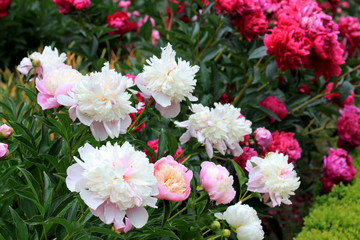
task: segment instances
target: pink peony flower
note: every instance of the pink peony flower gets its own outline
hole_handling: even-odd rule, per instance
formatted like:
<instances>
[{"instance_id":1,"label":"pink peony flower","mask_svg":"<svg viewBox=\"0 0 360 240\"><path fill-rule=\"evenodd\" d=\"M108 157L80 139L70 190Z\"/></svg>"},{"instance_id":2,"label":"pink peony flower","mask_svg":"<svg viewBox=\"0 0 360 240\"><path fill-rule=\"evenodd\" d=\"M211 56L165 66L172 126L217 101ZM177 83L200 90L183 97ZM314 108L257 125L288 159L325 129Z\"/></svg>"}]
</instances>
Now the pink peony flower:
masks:
<instances>
[{"instance_id":1,"label":"pink peony flower","mask_svg":"<svg viewBox=\"0 0 360 240\"><path fill-rule=\"evenodd\" d=\"M57 97L60 95L65 94L72 89L74 84L80 81L84 76L76 70L67 65L60 65L57 69L53 70L46 75L43 80L36 79L36 87L39 91L37 98L38 103L42 108L43 110L60 107L60 105L57 100Z\"/></svg>"},{"instance_id":2,"label":"pink peony flower","mask_svg":"<svg viewBox=\"0 0 360 240\"><path fill-rule=\"evenodd\" d=\"M145 23L150 20L151 23L154 28L156 25L155 20L147 15L146 14L144 18L139 18L136 24L136 30L139 34L140 30L140 29L143 25ZM154 29L152 31L151 40L153 44L153 45L157 45L158 41L158 40L160 37L160 35L158 31Z\"/></svg>"},{"instance_id":3,"label":"pink peony flower","mask_svg":"<svg viewBox=\"0 0 360 240\"><path fill-rule=\"evenodd\" d=\"M260 101L259 105L268 109L275 113L278 117L282 120L287 116L288 112L283 102L278 98L274 96L268 96L268 97L261 101ZM271 123L275 122L275 119L271 117L269 117L271 121Z\"/></svg>"},{"instance_id":4,"label":"pink peony flower","mask_svg":"<svg viewBox=\"0 0 360 240\"><path fill-rule=\"evenodd\" d=\"M268 147L271 143L273 139L270 131L266 129L263 127L259 128L258 128L254 131L254 135L256 143L262 147L263 149Z\"/></svg>"},{"instance_id":5,"label":"pink peony flower","mask_svg":"<svg viewBox=\"0 0 360 240\"><path fill-rule=\"evenodd\" d=\"M125 223L122 221L120 225L118 222L114 221L114 230L120 233L126 233L130 231L132 227L132 225L130 221L126 216L125 219Z\"/></svg>"},{"instance_id":6,"label":"pink peony flower","mask_svg":"<svg viewBox=\"0 0 360 240\"><path fill-rule=\"evenodd\" d=\"M348 17L340 17L339 20L339 29L343 38L343 44L347 46L348 50L348 58L352 57L356 49L360 49L360 24L358 18L356 17L346 16Z\"/></svg>"},{"instance_id":7,"label":"pink peony flower","mask_svg":"<svg viewBox=\"0 0 360 240\"><path fill-rule=\"evenodd\" d=\"M128 13L127 13L123 11L119 12L116 12L107 16L106 23L108 24L108 28L113 28L117 29L108 33L111 34L118 34L121 36L128 32L132 31L136 26L135 22L129 21L129 17Z\"/></svg>"},{"instance_id":8,"label":"pink peony flower","mask_svg":"<svg viewBox=\"0 0 360 240\"><path fill-rule=\"evenodd\" d=\"M341 101L341 98L340 93L331 93L331 92L333 88L334 84L333 82L329 82L326 86L325 91L327 93L324 97L330 101L338 105L339 107L344 108L345 104L346 105L350 106L351 105L355 102L354 97L354 92L350 92L352 93L346 98L344 102Z\"/></svg>"},{"instance_id":9,"label":"pink peony flower","mask_svg":"<svg viewBox=\"0 0 360 240\"><path fill-rule=\"evenodd\" d=\"M156 155L158 155L158 145L159 139L155 139L147 142L147 145L153 149ZM174 156L172 157L175 159L182 154L183 150L181 147L182 146L179 146ZM156 161L152 155L145 149L144 151L151 159L154 164ZM176 161L180 163L181 162L186 159L184 158L186 157L181 157L183 158L180 158ZM163 153L166 154L166 152Z\"/></svg>"},{"instance_id":10,"label":"pink peony flower","mask_svg":"<svg viewBox=\"0 0 360 240\"><path fill-rule=\"evenodd\" d=\"M0 17L4 17L7 16L8 13L7 10L10 5L12 1L13 0L0 0Z\"/></svg>"},{"instance_id":11,"label":"pink peony flower","mask_svg":"<svg viewBox=\"0 0 360 240\"><path fill-rule=\"evenodd\" d=\"M88 8L89 7L91 3L90 0L53 0L54 3L60 7L58 10L58 12L62 14L66 14L75 11L81 11Z\"/></svg>"},{"instance_id":12,"label":"pink peony flower","mask_svg":"<svg viewBox=\"0 0 360 240\"><path fill-rule=\"evenodd\" d=\"M215 6L218 11L222 11L231 12L235 11L236 8L239 4L240 6L240 0L216 0L215 2Z\"/></svg>"},{"instance_id":13,"label":"pink peony flower","mask_svg":"<svg viewBox=\"0 0 360 240\"><path fill-rule=\"evenodd\" d=\"M189 170L183 165L176 162L172 156L168 156L160 159L154 165L154 173L156 178L158 182L157 185L159 193L156 197L160 199L164 199L169 200L173 202L177 202L182 201L188 198L191 191L190 184L191 180L193 176L193 171Z\"/></svg>"},{"instance_id":14,"label":"pink peony flower","mask_svg":"<svg viewBox=\"0 0 360 240\"><path fill-rule=\"evenodd\" d=\"M298 159L301 157L302 150L299 145L298 141L294 138L294 133L290 132L285 132L281 131L280 135L278 131L272 133L272 136L273 140L269 146L270 147L268 147L262 151L262 155L266 155L264 154L271 152L275 152L277 151L286 155L289 157L289 163L291 162L293 163Z\"/></svg>"},{"instance_id":15,"label":"pink peony flower","mask_svg":"<svg viewBox=\"0 0 360 240\"><path fill-rule=\"evenodd\" d=\"M4 140L8 139L8 137L12 134L13 128L5 124L4 124L0 126L0 140Z\"/></svg>"},{"instance_id":16,"label":"pink peony flower","mask_svg":"<svg viewBox=\"0 0 360 240\"><path fill-rule=\"evenodd\" d=\"M246 162L249 160L253 157L258 155L256 151L254 149L247 146L242 148L244 152L239 156L238 157L234 157L234 160L245 172Z\"/></svg>"},{"instance_id":17,"label":"pink peony flower","mask_svg":"<svg viewBox=\"0 0 360 240\"><path fill-rule=\"evenodd\" d=\"M117 6L117 7L121 7L126 9L130 7L131 5L131 1L125 1L121 0L121 2L120 0Z\"/></svg>"},{"instance_id":18,"label":"pink peony flower","mask_svg":"<svg viewBox=\"0 0 360 240\"><path fill-rule=\"evenodd\" d=\"M8 145L3 143L0 143L0 160L5 158L9 153L8 149Z\"/></svg>"},{"instance_id":19,"label":"pink peony flower","mask_svg":"<svg viewBox=\"0 0 360 240\"><path fill-rule=\"evenodd\" d=\"M266 155L264 159L258 157L254 157L249 160L246 165L246 169L249 173L249 179L247 184L248 190L253 192L264 193L263 199L265 203L270 199L269 205L273 207L282 205L281 203L287 204L291 204L290 197L292 195L294 195L294 191L300 186L300 182L295 171L292 163L288 163L288 156L281 153L271 153ZM255 167L251 164L256 163Z\"/></svg>"},{"instance_id":20,"label":"pink peony flower","mask_svg":"<svg viewBox=\"0 0 360 240\"><path fill-rule=\"evenodd\" d=\"M304 84L302 85L301 85L299 89L299 93L301 93L307 95L311 94L312 90L313 89L309 86L305 84Z\"/></svg>"},{"instance_id":21,"label":"pink peony flower","mask_svg":"<svg viewBox=\"0 0 360 240\"><path fill-rule=\"evenodd\" d=\"M341 115L338 120L337 127L337 131L339 138L338 142L338 146L347 150L353 149L359 146L360 146L360 109L356 108L357 107L345 105L344 111L341 111Z\"/></svg>"},{"instance_id":22,"label":"pink peony flower","mask_svg":"<svg viewBox=\"0 0 360 240\"><path fill-rule=\"evenodd\" d=\"M336 150L330 147L329 156L324 156L324 172L323 176L321 180L322 180L324 186L323 191L326 192L331 192L332 188L334 184L339 184L341 181L346 183L351 181L354 177L356 173L356 169L353 166L353 161L351 156L346 153L348 152L343 149L339 148Z\"/></svg>"},{"instance_id":23,"label":"pink peony flower","mask_svg":"<svg viewBox=\"0 0 360 240\"><path fill-rule=\"evenodd\" d=\"M236 192L232 186L234 181L228 170L220 165L215 165L213 162L206 161L201 164L200 178L202 186L209 195L211 201L216 201L216 205L223 204L228 204L235 198Z\"/></svg>"}]
</instances>

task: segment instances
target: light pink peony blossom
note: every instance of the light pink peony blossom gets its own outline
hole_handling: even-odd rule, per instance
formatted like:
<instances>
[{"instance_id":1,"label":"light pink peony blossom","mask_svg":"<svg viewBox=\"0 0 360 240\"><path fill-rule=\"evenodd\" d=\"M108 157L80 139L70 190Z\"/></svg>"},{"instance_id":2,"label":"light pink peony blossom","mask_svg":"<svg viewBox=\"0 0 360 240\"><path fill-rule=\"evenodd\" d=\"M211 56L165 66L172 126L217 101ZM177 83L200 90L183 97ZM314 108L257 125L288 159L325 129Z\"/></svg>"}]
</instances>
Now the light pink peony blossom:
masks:
<instances>
[{"instance_id":1,"label":"light pink peony blossom","mask_svg":"<svg viewBox=\"0 0 360 240\"><path fill-rule=\"evenodd\" d=\"M206 161L201 164L200 178L202 186L209 195L211 201L216 201L216 205L223 204L228 204L235 198L236 192L232 186L234 181L228 170L220 165L215 165L213 162Z\"/></svg>"},{"instance_id":2,"label":"light pink peony blossom","mask_svg":"<svg viewBox=\"0 0 360 240\"><path fill-rule=\"evenodd\" d=\"M256 129L254 132L255 139L256 143L262 147L263 148L267 148L271 143L273 139L270 131L263 127Z\"/></svg>"},{"instance_id":3,"label":"light pink peony blossom","mask_svg":"<svg viewBox=\"0 0 360 240\"><path fill-rule=\"evenodd\" d=\"M69 190L73 192L79 192L81 197L94 215L99 217L104 223L109 224L116 222L119 223L123 221L126 214L130 221L136 228L140 228L145 225L148 219L148 214L144 206L156 207L157 198L152 197L158 194L157 181L154 175L154 165L149 162L145 154L141 151L137 151L127 141L120 147L116 142L113 146L109 141L107 144L96 149L87 143L79 149L80 158L74 157L77 163L70 166L67 170L66 184Z\"/></svg>"},{"instance_id":4,"label":"light pink peony blossom","mask_svg":"<svg viewBox=\"0 0 360 240\"><path fill-rule=\"evenodd\" d=\"M13 128L5 124L4 124L0 126L0 140L4 140L8 139L11 134L12 134Z\"/></svg>"},{"instance_id":5,"label":"light pink peony blossom","mask_svg":"<svg viewBox=\"0 0 360 240\"><path fill-rule=\"evenodd\" d=\"M118 222L114 221L114 226L113 226L115 231L122 233L126 233L130 231L132 229L132 225L130 221L126 216L125 219L125 223L122 221L120 225Z\"/></svg>"},{"instance_id":6,"label":"light pink peony blossom","mask_svg":"<svg viewBox=\"0 0 360 240\"><path fill-rule=\"evenodd\" d=\"M9 153L8 149L8 145L4 143L0 143L0 160L6 157Z\"/></svg>"},{"instance_id":7,"label":"light pink peony blossom","mask_svg":"<svg viewBox=\"0 0 360 240\"><path fill-rule=\"evenodd\" d=\"M65 94L72 89L74 84L80 81L84 76L76 70L67 65L60 65L57 69L53 70L46 75L43 80L36 79L36 88L38 89L39 93L37 97L38 104L42 107L43 110L60 107L60 105L57 100L57 96Z\"/></svg>"},{"instance_id":8,"label":"light pink peony blossom","mask_svg":"<svg viewBox=\"0 0 360 240\"><path fill-rule=\"evenodd\" d=\"M172 156L168 156L160 159L154 165L155 172L155 176L158 182L157 185L159 193L156 197L160 199L164 199L169 200L173 202L177 202L182 201L188 198L191 191L190 184L191 180L193 176L193 172L187 169L184 165L180 164L174 160Z\"/></svg>"},{"instance_id":9,"label":"light pink peony blossom","mask_svg":"<svg viewBox=\"0 0 360 240\"><path fill-rule=\"evenodd\" d=\"M300 182L294 169L294 165L292 163L288 163L288 156L281 153L268 153L264 159L257 157L253 157L248 161L246 165L246 169L249 173L249 180L247 184L249 191L256 192L265 194L263 195L264 202L268 202L270 197L270 201L268 204L273 207L282 205L281 203L287 204L291 204L290 197L292 195L294 195L294 191L300 186ZM255 166L252 165L254 162Z\"/></svg>"}]
</instances>

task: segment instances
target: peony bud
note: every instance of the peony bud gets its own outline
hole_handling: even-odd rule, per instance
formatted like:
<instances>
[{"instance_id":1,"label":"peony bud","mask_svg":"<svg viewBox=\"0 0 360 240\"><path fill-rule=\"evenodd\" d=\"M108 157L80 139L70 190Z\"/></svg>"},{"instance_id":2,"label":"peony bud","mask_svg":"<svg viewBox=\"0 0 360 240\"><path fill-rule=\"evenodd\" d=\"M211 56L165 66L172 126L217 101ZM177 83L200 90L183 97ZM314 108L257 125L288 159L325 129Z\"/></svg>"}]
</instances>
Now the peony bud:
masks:
<instances>
[{"instance_id":1,"label":"peony bud","mask_svg":"<svg viewBox=\"0 0 360 240\"><path fill-rule=\"evenodd\" d=\"M222 232L222 236L226 238L229 238L231 234L231 231L228 229L223 229Z\"/></svg>"},{"instance_id":2,"label":"peony bud","mask_svg":"<svg viewBox=\"0 0 360 240\"><path fill-rule=\"evenodd\" d=\"M257 144L264 148L268 147L271 143L273 139L272 136L271 132L263 127L255 130L254 134L255 136L255 140Z\"/></svg>"},{"instance_id":3,"label":"peony bud","mask_svg":"<svg viewBox=\"0 0 360 240\"><path fill-rule=\"evenodd\" d=\"M12 133L13 130L12 127L9 126L5 124L4 124L0 126L0 140L4 140L8 139L8 138Z\"/></svg>"},{"instance_id":4,"label":"peony bud","mask_svg":"<svg viewBox=\"0 0 360 240\"><path fill-rule=\"evenodd\" d=\"M0 160L5 158L9 153L8 149L8 145L3 143L0 143Z\"/></svg>"},{"instance_id":5,"label":"peony bud","mask_svg":"<svg viewBox=\"0 0 360 240\"><path fill-rule=\"evenodd\" d=\"M210 225L211 230L216 231L220 229L221 227L220 222L216 220L212 222L211 227Z\"/></svg>"}]
</instances>

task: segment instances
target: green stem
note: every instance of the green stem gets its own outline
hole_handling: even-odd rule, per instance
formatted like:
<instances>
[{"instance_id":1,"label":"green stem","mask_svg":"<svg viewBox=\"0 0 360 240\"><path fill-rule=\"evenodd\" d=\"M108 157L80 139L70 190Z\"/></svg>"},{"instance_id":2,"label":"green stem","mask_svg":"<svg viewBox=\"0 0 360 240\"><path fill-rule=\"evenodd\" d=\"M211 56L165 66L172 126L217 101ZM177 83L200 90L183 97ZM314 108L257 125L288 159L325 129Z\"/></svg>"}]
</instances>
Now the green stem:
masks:
<instances>
[{"instance_id":1,"label":"green stem","mask_svg":"<svg viewBox=\"0 0 360 240\"><path fill-rule=\"evenodd\" d=\"M214 240L222 236L222 234L216 234L218 235L211 236L205 239L208 240Z\"/></svg>"},{"instance_id":2,"label":"green stem","mask_svg":"<svg viewBox=\"0 0 360 240\"><path fill-rule=\"evenodd\" d=\"M216 63L218 60L226 49L227 47L228 46L223 46L223 47L219 53L217 55L214 60Z\"/></svg>"},{"instance_id":3,"label":"green stem","mask_svg":"<svg viewBox=\"0 0 360 240\"><path fill-rule=\"evenodd\" d=\"M202 235L206 235L207 233L211 231L211 229L209 229L203 233L202 234Z\"/></svg>"},{"instance_id":4,"label":"green stem","mask_svg":"<svg viewBox=\"0 0 360 240\"><path fill-rule=\"evenodd\" d=\"M291 113L295 113L295 112L309 104L318 99L322 97L328 93L322 92L324 93L321 93L314 97L304 103L293 109Z\"/></svg>"},{"instance_id":5,"label":"green stem","mask_svg":"<svg viewBox=\"0 0 360 240\"><path fill-rule=\"evenodd\" d=\"M252 194L249 195L245 198L240 201L244 202L249 199L252 198Z\"/></svg>"},{"instance_id":6,"label":"green stem","mask_svg":"<svg viewBox=\"0 0 360 240\"><path fill-rule=\"evenodd\" d=\"M188 204L187 206L186 206L171 217L167 219L169 220L167 221L170 221L177 216L186 210L189 206ZM203 194L192 202L190 206L192 206L196 204L196 202L197 202L202 199L209 194L205 193Z\"/></svg>"},{"instance_id":7,"label":"green stem","mask_svg":"<svg viewBox=\"0 0 360 240\"><path fill-rule=\"evenodd\" d=\"M149 106L154 102L154 99L150 99L152 100L148 102L148 103L144 109L136 118L129 129L128 130L127 132L131 132L135 127L136 125L139 121L142 116L146 111Z\"/></svg>"},{"instance_id":8,"label":"green stem","mask_svg":"<svg viewBox=\"0 0 360 240\"><path fill-rule=\"evenodd\" d=\"M191 157L192 157L200 153L198 152L194 153L193 153L187 156L185 160L180 163L184 165Z\"/></svg>"}]
</instances>

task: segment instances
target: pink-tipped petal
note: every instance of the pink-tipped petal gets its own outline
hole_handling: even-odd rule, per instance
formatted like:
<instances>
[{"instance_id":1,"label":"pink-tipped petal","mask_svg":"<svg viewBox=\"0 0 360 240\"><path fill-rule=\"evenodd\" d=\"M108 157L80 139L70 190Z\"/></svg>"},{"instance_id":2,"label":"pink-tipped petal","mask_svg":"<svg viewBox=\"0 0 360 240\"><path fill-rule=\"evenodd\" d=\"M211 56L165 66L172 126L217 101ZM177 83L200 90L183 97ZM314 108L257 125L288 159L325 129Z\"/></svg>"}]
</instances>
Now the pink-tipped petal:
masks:
<instances>
[{"instance_id":1,"label":"pink-tipped petal","mask_svg":"<svg viewBox=\"0 0 360 240\"><path fill-rule=\"evenodd\" d=\"M102 122L100 122L94 121L90 126L91 131L95 139L98 140L102 141L106 139L108 137L108 133L107 133L105 128Z\"/></svg>"},{"instance_id":2,"label":"pink-tipped petal","mask_svg":"<svg viewBox=\"0 0 360 240\"><path fill-rule=\"evenodd\" d=\"M80 180L82 177L82 173L84 172L84 168L78 164L77 163L72 165L67 169L67 173L66 184L69 190L73 192L75 191L79 191L79 190L76 185Z\"/></svg>"}]
</instances>

